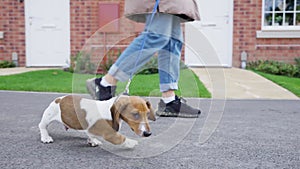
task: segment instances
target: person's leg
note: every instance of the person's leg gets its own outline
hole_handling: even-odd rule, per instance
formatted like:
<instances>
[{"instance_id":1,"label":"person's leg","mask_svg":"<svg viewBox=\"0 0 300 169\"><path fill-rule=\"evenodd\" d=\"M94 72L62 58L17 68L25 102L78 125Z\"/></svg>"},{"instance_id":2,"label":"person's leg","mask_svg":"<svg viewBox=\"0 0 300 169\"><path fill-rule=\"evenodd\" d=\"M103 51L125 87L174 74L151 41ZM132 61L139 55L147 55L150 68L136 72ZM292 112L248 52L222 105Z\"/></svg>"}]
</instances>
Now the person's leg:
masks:
<instances>
[{"instance_id":1,"label":"person's leg","mask_svg":"<svg viewBox=\"0 0 300 169\"><path fill-rule=\"evenodd\" d=\"M169 43L169 39L172 33L172 15L162 14L156 14L150 26L149 23L150 15L147 16L146 30L142 33L123 51L121 55L117 60L112 66L107 74L103 78L95 79L91 79L87 81L87 88L90 93L95 99L100 100L106 100L112 97L114 94L117 81L125 81L127 80L146 63L147 63L154 54L165 46ZM142 43L145 39L144 47L141 53L140 52Z\"/></svg>"},{"instance_id":2,"label":"person's leg","mask_svg":"<svg viewBox=\"0 0 300 169\"><path fill-rule=\"evenodd\" d=\"M172 16L172 30L171 34L170 39L167 45L162 48L163 49L158 52L158 65L160 81L160 91L162 92L162 96L163 98L172 96L176 96L174 90L178 90L178 83L180 68L180 63L183 38L183 35L180 22L181 24L180 18L176 16Z\"/></svg>"},{"instance_id":3,"label":"person's leg","mask_svg":"<svg viewBox=\"0 0 300 169\"><path fill-rule=\"evenodd\" d=\"M179 89L178 88L178 84L180 68L180 58L181 54L182 42L176 39L172 38L171 38L169 42L163 49L158 52L158 64L160 83L160 90L164 96L165 92L171 93L168 91L173 90L171 91Z\"/></svg>"},{"instance_id":4,"label":"person's leg","mask_svg":"<svg viewBox=\"0 0 300 169\"><path fill-rule=\"evenodd\" d=\"M162 93L162 98L158 105L158 109L156 114L160 116L171 117L185 117L194 118L199 116L200 110L194 108L188 105L175 95L175 92L178 88L178 84L180 68L180 64L182 45L182 41L183 41L181 28L180 23L180 19L174 16L172 21L173 25L172 37L170 37L169 43L160 50L158 54L158 58L160 82L160 90Z\"/></svg>"},{"instance_id":5,"label":"person's leg","mask_svg":"<svg viewBox=\"0 0 300 169\"><path fill-rule=\"evenodd\" d=\"M116 62L113 64L108 73L113 77L119 81L126 81L144 65L148 62L155 53L165 47L169 42L170 37L172 36L173 30L173 15L157 13L154 17L152 22L150 26L150 21L151 15L147 15L147 20L146 27L145 31L136 38L123 52ZM142 52L141 49L142 44L144 40L145 40L144 46Z\"/></svg>"},{"instance_id":6,"label":"person's leg","mask_svg":"<svg viewBox=\"0 0 300 169\"><path fill-rule=\"evenodd\" d=\"M150 32L151 33L143 33L138 37L130 44L128 48L125 49L117 60L108 71L108 74L115 78L117 80L122 82L126 81L133 76L135 72L139 70L142 66L148 62L155 53L168 43L169 39L168 37ZM144 49L140 52L142 43L144 38L146 38Z\"/></svg>"}]
</instances>

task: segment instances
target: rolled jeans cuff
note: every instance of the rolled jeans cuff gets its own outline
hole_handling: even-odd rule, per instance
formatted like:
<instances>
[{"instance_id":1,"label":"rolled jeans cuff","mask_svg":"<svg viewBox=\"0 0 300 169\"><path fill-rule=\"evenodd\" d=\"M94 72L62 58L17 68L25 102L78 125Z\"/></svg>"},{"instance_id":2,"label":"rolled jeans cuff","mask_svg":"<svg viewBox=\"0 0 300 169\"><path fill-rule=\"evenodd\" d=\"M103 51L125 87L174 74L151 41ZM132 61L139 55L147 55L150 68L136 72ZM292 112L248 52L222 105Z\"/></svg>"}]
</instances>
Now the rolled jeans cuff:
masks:
<instances>
[{"instance_id":1,"label":"rolled jeans cuff","mask_svg":"<svg viewBox=\"0 0 300 169\"><path fill-rule=\"evenodd\" d=\"M125 82L130 78L130 75L127 74L114 64L115 65L112 65L108 72L108 74L112 75L112 76L118 80L118 81Z\"/></svg>"},{"instance_id":2,"label":"rolled jeans cuff","mask_svg":"<svg viewBox=\"0 0 300 169\"><path fill-rule=\"evenodd\" d=\"M160 84L160 90L161 92L165 92L171 90L178 90L178 84L176 83L169 83L167 84Z\"/></svg>"}]
</instances>

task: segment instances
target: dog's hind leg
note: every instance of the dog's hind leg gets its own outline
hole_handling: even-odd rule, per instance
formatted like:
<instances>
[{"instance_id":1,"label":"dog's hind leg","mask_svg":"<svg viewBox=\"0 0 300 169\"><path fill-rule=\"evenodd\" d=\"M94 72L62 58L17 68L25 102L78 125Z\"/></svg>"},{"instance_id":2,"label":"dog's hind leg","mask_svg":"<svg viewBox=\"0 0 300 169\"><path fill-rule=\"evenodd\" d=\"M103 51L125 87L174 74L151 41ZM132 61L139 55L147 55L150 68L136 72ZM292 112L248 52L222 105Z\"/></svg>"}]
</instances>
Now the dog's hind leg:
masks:
<instances>
[{"instance_id":1,"label":"dog's hind leg","mask_svg":"<svg viewBox=\"0 0 300 169\"><path fill-rule=\"evenodd\" d=\"M53 101L46 109L43 114L41 121L39 124L40 133L41 137L41 142L46 143L52 143L53 141L52 137L50 136L47 130L47 126L54 120L61 121L59 105L57 101Z\"/></svg>"}]
</instances>

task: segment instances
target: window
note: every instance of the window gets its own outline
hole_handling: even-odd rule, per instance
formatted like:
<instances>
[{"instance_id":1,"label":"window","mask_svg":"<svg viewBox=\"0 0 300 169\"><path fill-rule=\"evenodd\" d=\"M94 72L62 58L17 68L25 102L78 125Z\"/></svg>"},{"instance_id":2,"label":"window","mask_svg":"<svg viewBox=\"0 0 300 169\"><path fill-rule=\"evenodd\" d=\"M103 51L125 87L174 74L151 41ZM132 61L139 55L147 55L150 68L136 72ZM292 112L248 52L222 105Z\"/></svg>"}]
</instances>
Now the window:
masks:
<instances>
[{"instance_id":1,"label":"window","mask_svg":"<svg viewBox=\"0 0 300 169\"><path fill-rule=\"evenodd\" d=\"M276 30L274 29L283 30L291 30L295 29L296 30L300 30L300 0L263 0L263 17L262 15L263 20L262 24L262 28L265 29Z\"/></svg>"}]
</instances>

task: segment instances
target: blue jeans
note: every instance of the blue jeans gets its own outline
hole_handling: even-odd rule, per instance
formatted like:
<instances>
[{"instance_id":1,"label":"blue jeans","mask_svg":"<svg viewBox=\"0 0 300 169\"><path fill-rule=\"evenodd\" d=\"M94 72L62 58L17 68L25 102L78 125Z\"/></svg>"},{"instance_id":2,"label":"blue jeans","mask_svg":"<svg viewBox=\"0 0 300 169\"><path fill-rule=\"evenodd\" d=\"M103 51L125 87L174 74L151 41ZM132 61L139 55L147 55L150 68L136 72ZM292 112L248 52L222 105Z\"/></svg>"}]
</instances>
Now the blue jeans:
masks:
<instances>
[{"instance_id":1,"label":"blue jeans","mask_svg":"<svg viewBox=\"0 0 300 169\"><path fill-rule=\"evenodd\" d=\"M178 84L180 68L180 59L182 46L183 36L180 23L180 18L173 15L168 14L156 13L152 22L150 26L149 24L151 15L146 15L146 30L137 37L132 42L122 53L116 62L113 64L108 73L118 80L123 82L128 80L132 75L151 59L157 51L158 55L158 65L160 81L160 91L163 92L170 90L178 90ZM139 54L141 47L144 38L146 38L144 48L140 55Z\"/></svg>"}]
</instances>

